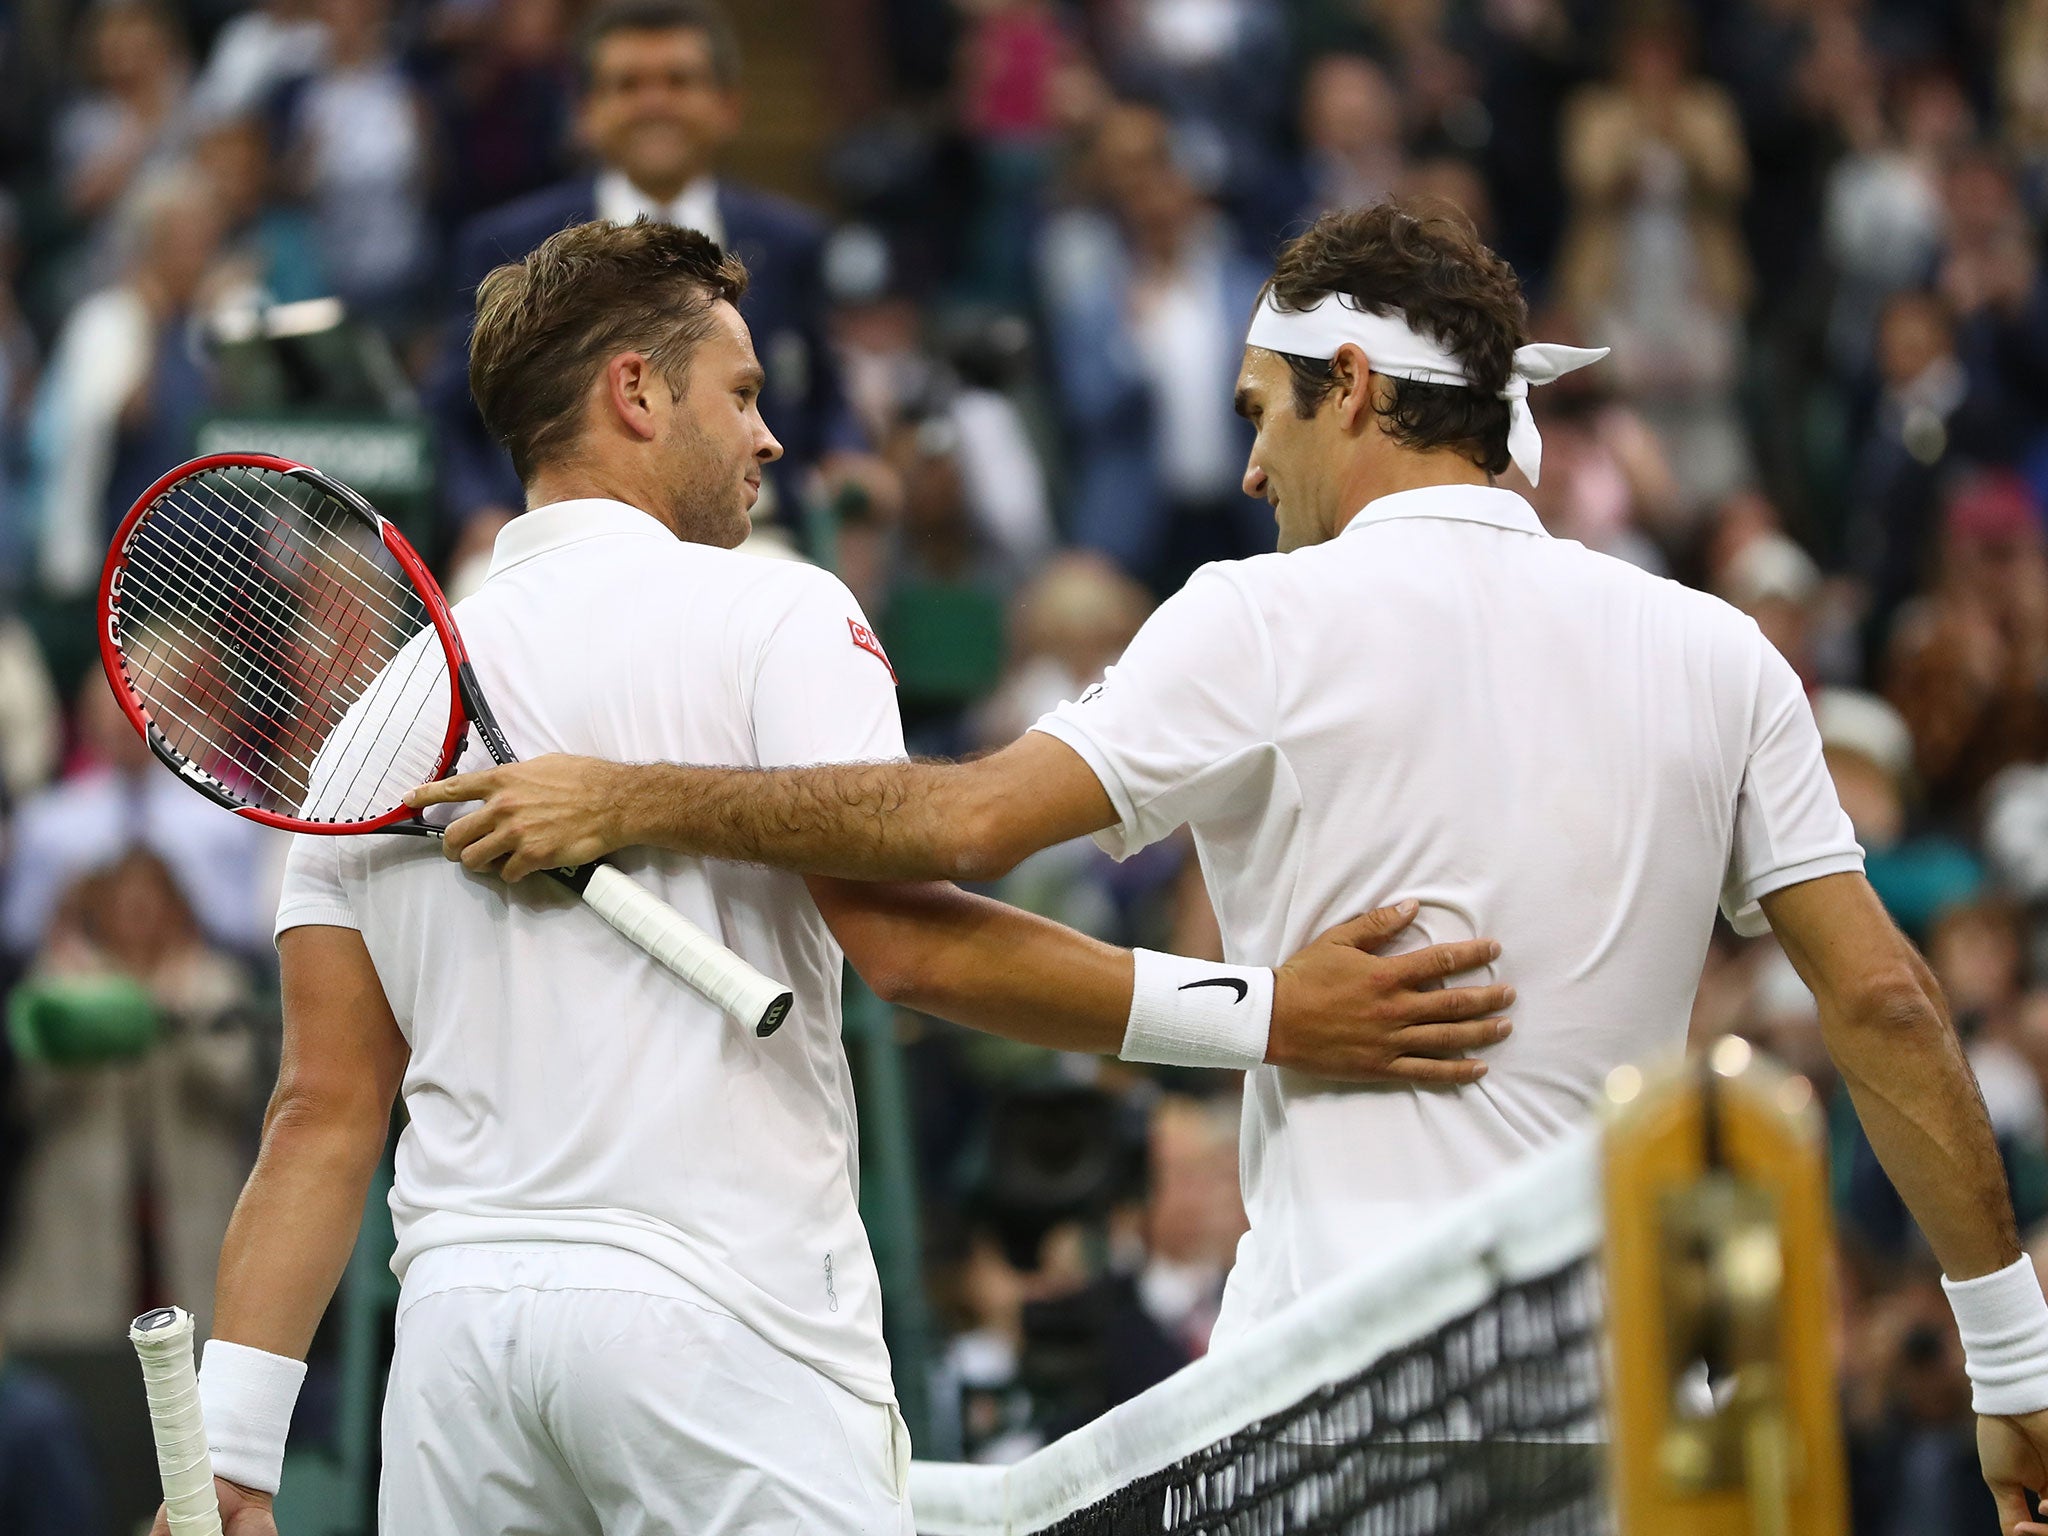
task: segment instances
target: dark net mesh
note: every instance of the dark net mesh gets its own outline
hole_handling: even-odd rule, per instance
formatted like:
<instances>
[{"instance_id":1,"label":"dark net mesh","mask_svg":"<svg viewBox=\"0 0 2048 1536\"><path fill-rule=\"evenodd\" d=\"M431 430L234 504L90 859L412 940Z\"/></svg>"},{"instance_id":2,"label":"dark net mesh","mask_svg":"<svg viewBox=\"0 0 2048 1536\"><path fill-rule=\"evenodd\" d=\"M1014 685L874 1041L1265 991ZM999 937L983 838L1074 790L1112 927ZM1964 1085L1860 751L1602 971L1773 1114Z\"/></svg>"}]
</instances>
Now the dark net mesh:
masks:
<instances>
[{"instance_id":1,"label":"dark net mesh","mask_svg":"<svg viewBox=\"0 0 2048 1536\"><path fill-rule=\"evenodd\" d=\"M1602 1300L1597 1262L1588 1256L1550 1274L1504 1286L1470 1312L1353 1376L1316 1391L1289 1409L1254 1423L1048 1527L1048 1536L1140 1536L1168 1532L1212 1536L1277 1536L1281 1533L1345 1533L1349 1536L1603 1536L1610 1531L1601 1472Z\"/></svg>"}]
</instances>

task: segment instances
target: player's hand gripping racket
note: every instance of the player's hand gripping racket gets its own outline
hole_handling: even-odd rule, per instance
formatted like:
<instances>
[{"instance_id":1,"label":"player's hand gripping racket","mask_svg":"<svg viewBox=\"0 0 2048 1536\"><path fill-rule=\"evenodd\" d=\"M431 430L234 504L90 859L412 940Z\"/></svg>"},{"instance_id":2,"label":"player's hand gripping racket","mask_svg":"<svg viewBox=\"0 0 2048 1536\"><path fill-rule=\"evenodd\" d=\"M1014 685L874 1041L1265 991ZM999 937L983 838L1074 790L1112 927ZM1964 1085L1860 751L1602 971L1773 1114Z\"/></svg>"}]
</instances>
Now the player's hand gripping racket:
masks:
<instances>
[{"instance_id":1,"label":"player's hand gripping racket","mask_svg":"<svg viewBox=\"0 0 2048 1536\"><path fill-rule=\"evenodd\" d=\"M223 1536L193 1360L193 1319L181 1309L167 1306L135 1318L129 1335L141 1363L169 1528L173 1536Z\"/></svg>"},{"instance_id":2,"label":"player's hand gripping racket","mask_svg":"<svg viewBox=\"0 0 2048 1536\"><path fill-rule=\"evenodd\" d=\"M385 832L441 836L403 804L410 789L450 772L471 724L497 764L515 760L482 694L444 596L411 545L357 493L317 470L269 455L227 454L195 459L164 476L135 503L115 535L100 589L101 656L114 693L155 754L203 794L252 820L298 832L322 834ZM609 864L550 872L617 930L758 1036L774 1032L792 1005L790 988L769 979Z\"/></svg>"}]
</instances>

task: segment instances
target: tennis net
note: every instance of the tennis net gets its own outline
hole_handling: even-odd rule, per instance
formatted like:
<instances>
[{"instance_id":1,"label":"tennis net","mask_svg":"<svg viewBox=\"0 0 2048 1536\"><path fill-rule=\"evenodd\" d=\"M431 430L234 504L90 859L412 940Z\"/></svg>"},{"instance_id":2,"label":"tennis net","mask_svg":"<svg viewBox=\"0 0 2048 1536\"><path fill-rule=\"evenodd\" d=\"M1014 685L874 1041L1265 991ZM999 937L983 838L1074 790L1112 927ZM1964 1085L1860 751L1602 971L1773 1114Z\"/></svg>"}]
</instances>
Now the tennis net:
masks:
<instances>
[{"instance_id":1,"label":"tennis net","mask_svg":"<svg viewBox=\"0 0 2048 1536\"><path fill-rule=\"evenodd\" d=\"M1351 1536L1603 1536L1610 1531L1602 1479L1603 1379L1598 1140L1588 1132L1539 1155L1494 1185L1443 1211L1377 1263L1328 1286L1100 1419L1009 1468L915 1463L910 1493L920 1536L1146 1536L1150 1533L1232 1536L1341 1532Z\"/></svg>"}]
</instances>

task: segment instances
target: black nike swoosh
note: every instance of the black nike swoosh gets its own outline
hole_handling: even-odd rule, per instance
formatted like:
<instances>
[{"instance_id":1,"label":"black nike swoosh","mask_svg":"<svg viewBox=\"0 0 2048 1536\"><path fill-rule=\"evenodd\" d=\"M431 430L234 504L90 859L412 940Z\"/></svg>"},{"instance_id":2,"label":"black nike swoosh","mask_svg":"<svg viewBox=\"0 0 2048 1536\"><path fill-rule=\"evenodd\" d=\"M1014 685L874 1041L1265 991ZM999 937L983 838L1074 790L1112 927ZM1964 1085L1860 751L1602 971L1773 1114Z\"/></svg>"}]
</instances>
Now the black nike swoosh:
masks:
<instances>
[{"instance_id":1,"label":"black nike swoosh","mask_svg":"<svg viewBox=\"0 0 2048 1536\"><path fill-rule=\"evenodd\" d=\"M1241 978L1225 977L1201 980L1183 985L1178 990L1189 990L1205 987L1225 987L1234 989L1235 993L1234 1003L1244 1001L1248 994L1248 983Z\"/></svg>"}]
</instances>

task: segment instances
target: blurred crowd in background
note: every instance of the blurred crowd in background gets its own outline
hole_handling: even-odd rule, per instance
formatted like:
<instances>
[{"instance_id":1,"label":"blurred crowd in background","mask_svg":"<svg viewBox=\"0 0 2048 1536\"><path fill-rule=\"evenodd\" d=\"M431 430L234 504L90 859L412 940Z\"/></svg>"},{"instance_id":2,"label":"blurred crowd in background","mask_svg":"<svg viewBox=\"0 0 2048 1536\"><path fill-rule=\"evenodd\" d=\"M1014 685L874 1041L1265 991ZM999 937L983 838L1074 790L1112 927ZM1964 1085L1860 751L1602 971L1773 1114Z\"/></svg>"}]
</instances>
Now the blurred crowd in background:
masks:
<instances>
[{"instance_id":1,"label":"blurred crowd in background","mask_svg":"<svg viewBox=\"0 0 2048 1536\"><path fill-rule=\"evenodd\" d=\"M120 512L222 419L257 414L414 432L430 469L403 516L458 597L519 497L467 400L463 358L470 288L567 221L646 215L701 227L746 257L767 418L787 448L759 512L758 547L838 568L892 653L913 751L961 752L1003 742L1100 675L1157 601L1202 562L1271 548L1270 512L1238 489L1249 433L1229 405L1246 316L1279 242L1319 211L1397 196L1449 200L1519 269L1540 339L1613 346L1612 358L1543 392L1544 480L1528 493L1551 532L1717 593L1750 613L1808 681L1831 765L1882 897L1940 975L2000 1136L2025 1231L2048 1234L2048 119L2048 0L773 0L721 12L683 0L15 0L0 17L0 974L9 991L0 1135L0 1350L23 1356L116 1338L141 1300L173 1296L204 1314L218 1240L251 1155L278 1034L267 931L278 845L156 771L96 677L90 590ZM1077 1061L905 1017L931 1294L945 1325L933 1396L963 1452L987 1460L1018 1456L1201 1354L1238 1233L1235 1081ZM1774 945L1722 932L1701 985L1695 1033L1740 1030L1814 1076L1830 1114L1857 1530L1883 1536L1990 1531L1958 1348L1931 1262L1834 1082L1811 999ZM998 893L1107 938L1201 953L1218 942L1190 856L1170 845L1118 867L1084 844L1032 859ZM31 1372L0 1369L0 1529L99 1530L80 1407Z\"/></svg>"}]
</instances>

